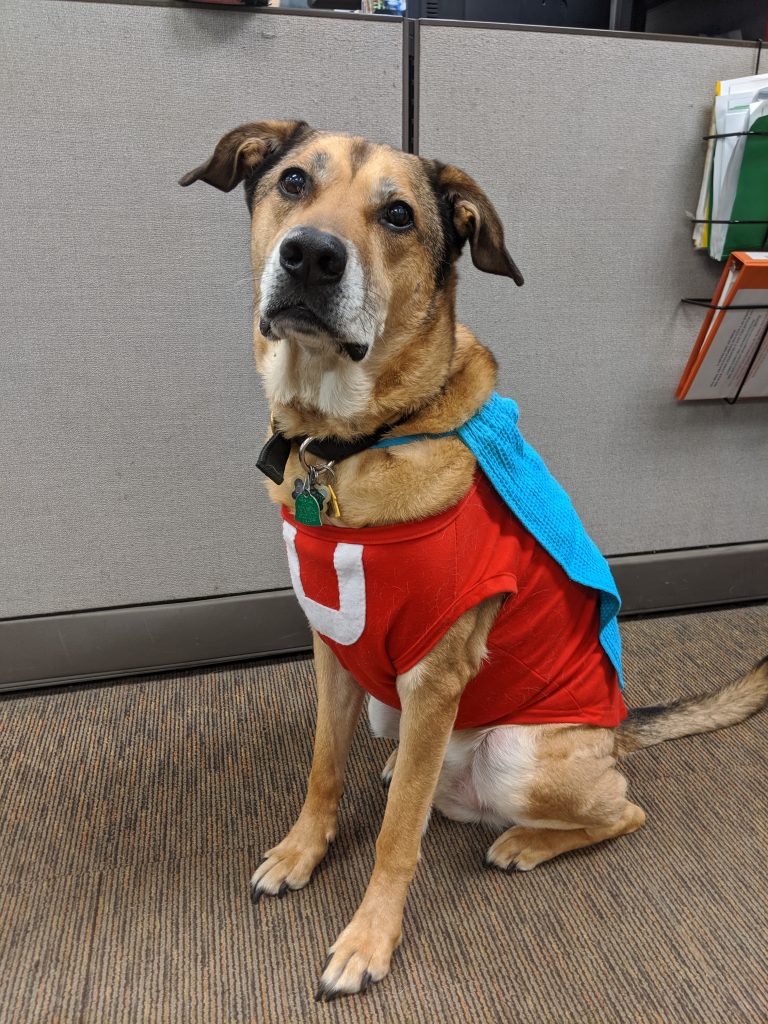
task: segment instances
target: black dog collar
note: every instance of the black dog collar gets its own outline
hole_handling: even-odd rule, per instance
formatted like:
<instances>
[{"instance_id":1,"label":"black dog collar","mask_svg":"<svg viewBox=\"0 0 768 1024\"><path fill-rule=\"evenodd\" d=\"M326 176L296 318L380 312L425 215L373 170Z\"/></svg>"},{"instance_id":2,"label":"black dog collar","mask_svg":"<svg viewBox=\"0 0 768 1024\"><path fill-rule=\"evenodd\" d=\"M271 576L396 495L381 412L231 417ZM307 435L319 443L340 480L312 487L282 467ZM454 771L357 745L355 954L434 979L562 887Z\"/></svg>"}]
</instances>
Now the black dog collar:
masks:
<instances>
[{"instance_id":1,"label":"black dog collar","mask_svg":"<svg viewBox=\"0 0 768 1024\"><path fill-rule=\"evenodd\" d=\"M350 440L335 438L313 438L307 448L309 452L326 462L339 462L369 449L390 431L405 422L413 414L409 413L394 423L381 425L375 432ZM256 464L258 469L274 482L278 484L283 483L286 465L293 445L299 446L307 439L306 435L290 438L275 430L262 449Z\"/></svg>"}]
</instances>

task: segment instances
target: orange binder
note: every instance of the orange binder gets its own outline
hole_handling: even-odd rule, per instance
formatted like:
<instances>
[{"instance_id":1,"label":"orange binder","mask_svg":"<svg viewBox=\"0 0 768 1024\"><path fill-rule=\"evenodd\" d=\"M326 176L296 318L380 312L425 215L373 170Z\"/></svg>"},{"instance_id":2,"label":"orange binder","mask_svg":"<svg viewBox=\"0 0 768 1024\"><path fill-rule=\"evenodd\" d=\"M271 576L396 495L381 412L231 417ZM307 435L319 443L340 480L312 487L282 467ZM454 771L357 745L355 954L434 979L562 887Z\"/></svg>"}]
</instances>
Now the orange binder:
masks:
<instances>
[{"instance_id":1,"label":"orange binder","mask_svg":"<svg viewBox=\"0 0 768 1024\"><path fill-rule=\"evenodd\" d=\"M711 305L718 308L709 308L676 391L676 398L683 400L727 399L733 401L737 397L768 397L768 252L733 252L729 258L714 292Z\"/></svg>"}]
</instances>

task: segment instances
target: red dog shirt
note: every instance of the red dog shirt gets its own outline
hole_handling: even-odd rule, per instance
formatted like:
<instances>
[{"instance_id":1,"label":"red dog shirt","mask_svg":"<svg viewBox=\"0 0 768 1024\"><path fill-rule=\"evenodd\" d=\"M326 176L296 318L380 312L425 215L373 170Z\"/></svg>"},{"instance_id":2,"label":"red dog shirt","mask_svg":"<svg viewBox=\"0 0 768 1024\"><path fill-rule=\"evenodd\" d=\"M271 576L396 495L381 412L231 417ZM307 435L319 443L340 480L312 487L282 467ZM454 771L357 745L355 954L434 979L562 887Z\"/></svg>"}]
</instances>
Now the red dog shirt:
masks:
<instances>
[{"instance_id":1,"label":"red dog shirt","mask_svg":"<svg viewBox=\"0 0 768 1024\"><path fill-rule=\"evenodd\" d=\"M395 709L400 707L395 678L417 665L462 613L491 595L508 594L488 637L488 656L461 696L456 729L507 724L580 723L613 728L627 715L616 672L599 642L598 592L570 581L563 570L512 514L484 475L478 473L468 494L455 507L428 519L389 526L354 529L299 524L284 507L283 529L294 590L310 622L346 668L369 694Z\"/></svg>"}]
</instances>

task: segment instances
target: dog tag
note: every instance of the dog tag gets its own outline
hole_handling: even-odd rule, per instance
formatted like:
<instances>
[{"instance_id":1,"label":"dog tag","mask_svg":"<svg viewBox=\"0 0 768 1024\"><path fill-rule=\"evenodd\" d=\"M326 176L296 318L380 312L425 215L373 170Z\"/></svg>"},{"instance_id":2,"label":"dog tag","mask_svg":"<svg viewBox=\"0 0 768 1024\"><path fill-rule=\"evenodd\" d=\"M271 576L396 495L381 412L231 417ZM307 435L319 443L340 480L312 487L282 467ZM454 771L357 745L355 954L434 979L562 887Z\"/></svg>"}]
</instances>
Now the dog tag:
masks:
<instances>
[{"instance_id":1,"label":"dog tag","mask_svg":"<svg viewBox=\"0 0 768 1024\"><path fill-rule=\"evenodd\" d=\"M292 494L295 502L295 519L305 525L322 526L322 515L324 508L328 516L340 517L340 511L336 495L330 483L319 485L318 478L326 472L333 477L331 465L318 468L309 465L307 476L304 480L295 478Z\"/></svg>"},{"instance_id":2,"label":"dog tag","mask_svg":"<svg viewBox=\"0 0 768 1024\"><path fill-rule=\"evenodd\" d=\"M326 484L324 488L328 493L329 508L327 509L326 514L338 518L341 516L339 505L335 492L330 484Z\"/></svg>"},{"instance_id":3,"label":"dog tag","mask_svg":"<svg viewBox=\"0 0 768 1024\"><path fill-rule=\"evenodd\" d=\"M314 494L307 490L302 490L295 499L295 517L296 521L304 525L313 526L322 526L321 513L321 507L317 499Z\"/></svg>"},{"instance_id":4,"label":"dog tag","mask_svg":"<svg viewBox=\"0 0 768 1024\"><path fill-rule=\"evenodd\" d=\"M306 485L304 481L297 477L294 481L294 486L291 497L295 500L298 498L300 494L304 493Z\"/></svg>"},{"instance_id":5,"label":"dog tag","mask_svg":"<svg viewBox=\"0 0 768 1024\"><path fill-rule=\"evenodd\" d=\"M340 518L341 514L337 498L335 492L330 484L312 486L310 492L316 499L320 507L320 511L325 513L328 517L335 517Z\"/></svg>"}]
</instances>

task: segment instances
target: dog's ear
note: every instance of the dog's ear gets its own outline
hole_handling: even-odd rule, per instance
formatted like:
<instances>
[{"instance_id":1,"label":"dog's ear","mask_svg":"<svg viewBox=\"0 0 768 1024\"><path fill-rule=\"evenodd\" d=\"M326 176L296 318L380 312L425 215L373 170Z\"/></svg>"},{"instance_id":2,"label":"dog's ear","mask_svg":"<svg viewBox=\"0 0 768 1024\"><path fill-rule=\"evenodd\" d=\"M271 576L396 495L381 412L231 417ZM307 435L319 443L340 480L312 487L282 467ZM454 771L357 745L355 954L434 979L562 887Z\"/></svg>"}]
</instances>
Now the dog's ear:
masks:
<instances>
[{"instance_id":1,"label":"dog's ear","mask_svg":"<svg viewBox=\"0 0 768 1024\"><path fill-rule=\"evenodd\" d=\"M438 191L448 204L453 225L461 241L468 240L473 262L477 268L485 272L511 277L518 286L523 284L523 276L505 247L503 229L499 216L485 193L470 176L456 167L437 163L434 178Z\"/></svg>"},{"instance_id":2,"label":"dog's ear","mask_svg":"<svg viewBox=\"0 0 768 1024\"><path fill-rule=\"evenodd\" d=\"M204 163L186 174L179 180L179 184L186 187L199 179L225 192L229 192L239 184L247 174L271 156L278 156L312 132L304 121L275 121L252 122L236 128L224 135L216 146L212 156Z\"/></svg>"}]
</instances>

